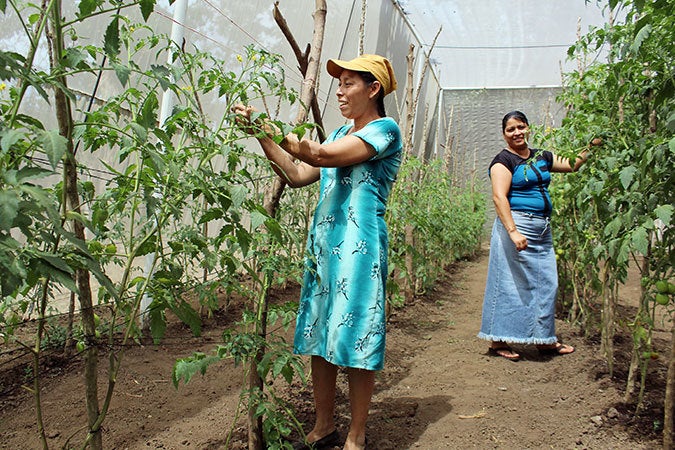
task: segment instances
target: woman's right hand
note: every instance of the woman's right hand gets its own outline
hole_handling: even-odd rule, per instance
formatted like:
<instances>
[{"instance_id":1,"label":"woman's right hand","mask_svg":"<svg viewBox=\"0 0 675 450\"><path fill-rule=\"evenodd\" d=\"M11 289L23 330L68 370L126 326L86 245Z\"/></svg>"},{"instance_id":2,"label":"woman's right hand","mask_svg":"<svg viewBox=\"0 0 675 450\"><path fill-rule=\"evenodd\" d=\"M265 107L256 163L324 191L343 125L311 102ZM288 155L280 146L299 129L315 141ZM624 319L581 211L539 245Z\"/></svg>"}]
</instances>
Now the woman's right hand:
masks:
<instances>
[{"instance_id":1,"label":"woman's right hand","mask_svg":"<svg viewBox=\"0 0 675 450\"><path fill-rule=\"evenodd\" d=\"M517 251L521 251L526 249L528 245L527 240L524 235L523 235L516 229L509 233L509 236L513 243L515 244Z\"/></svg>"},{"instance_id":2,"label":"woman's right hand","mask_svg":"<svg viewBox=\"0 0 675 450\"><path fill-rule=\"evenodd\" d=\"M251 135L255 135L259 130L251 122L251 114L256 112L255 108L249 105L245 105L240 103L235 105L231 108L232 112L236 115L235 119L237 123L242 127L242 130Z\"/></svg>"}]
</instances>

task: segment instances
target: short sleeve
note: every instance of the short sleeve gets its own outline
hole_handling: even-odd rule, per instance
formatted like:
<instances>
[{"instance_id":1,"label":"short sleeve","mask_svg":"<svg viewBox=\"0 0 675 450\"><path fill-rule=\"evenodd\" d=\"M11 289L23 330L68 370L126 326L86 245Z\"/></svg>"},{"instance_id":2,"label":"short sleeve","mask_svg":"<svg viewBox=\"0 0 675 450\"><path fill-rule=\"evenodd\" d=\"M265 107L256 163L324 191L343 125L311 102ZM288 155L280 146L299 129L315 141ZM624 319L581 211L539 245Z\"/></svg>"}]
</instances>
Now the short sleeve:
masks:
<instances>
[{"instance_id":1,"label":"short sleeve","mask_svg":"<svg viewBox=\"0 0 675 450\"><path fill-rule=\"evenodd\" d=\"M542 154L543 159L546 161L546 164L549 171L551 171L551 170L553 166L553 153L549 151L543 151Z\"/></svg>"},{"instance_id":2,"label":"short sleeve","mask_svg":"<svg viewBox=\"0 0 675 450\"><path fill-rule=\"evenodd\" d=\"M373 147L377 154L370 159L372 160L383 159L393 154L402 150L402 141L400 129L397 123L389 117L385 117L371 122L361 129L353 134L361 139L368 144Z\"/></svg>"}]
</instances>

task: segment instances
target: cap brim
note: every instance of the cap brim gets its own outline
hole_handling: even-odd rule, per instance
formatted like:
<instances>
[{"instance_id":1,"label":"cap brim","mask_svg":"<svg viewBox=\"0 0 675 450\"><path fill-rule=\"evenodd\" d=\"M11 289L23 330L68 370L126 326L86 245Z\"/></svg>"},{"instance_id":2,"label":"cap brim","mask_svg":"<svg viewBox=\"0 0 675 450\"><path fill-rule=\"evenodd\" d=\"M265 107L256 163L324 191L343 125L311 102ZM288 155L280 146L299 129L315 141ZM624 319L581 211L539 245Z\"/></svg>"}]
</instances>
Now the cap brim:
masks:
<instances>
[{"instance_id":1,"label":"cap brim","mask_svg":"<svg viewBox=\"0 0 675 450\"><path fill-rule=\"evenodd\" d=\"M329 59L327 63L327 71L332 77L339 78L343 70L347 67L344 66L349 64L347 61Z\"/></svg>"}]
</instances>

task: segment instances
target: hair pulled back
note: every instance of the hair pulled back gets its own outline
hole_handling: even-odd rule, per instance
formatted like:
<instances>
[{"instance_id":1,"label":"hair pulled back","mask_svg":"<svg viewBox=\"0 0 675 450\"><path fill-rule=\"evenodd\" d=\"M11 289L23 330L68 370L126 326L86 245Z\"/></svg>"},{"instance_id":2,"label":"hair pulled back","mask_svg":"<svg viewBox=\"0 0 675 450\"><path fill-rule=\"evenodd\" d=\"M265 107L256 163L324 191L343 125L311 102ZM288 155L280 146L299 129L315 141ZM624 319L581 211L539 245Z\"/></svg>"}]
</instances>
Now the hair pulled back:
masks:
<instances>
[{"instance_id":1,"label":"hair pulled back","mask_svg":"<svg viewBox=\"0 0 675 450\"><path fill-rule=\"evenodd\" d=\"M525 114L520 111L516 110L515 110L508 113L503 117L502 122L502 132L504 132L506 127L507 122L512 118L514 118L524 123L529 126L529 122Z\"/></svg>"}]
</instances>

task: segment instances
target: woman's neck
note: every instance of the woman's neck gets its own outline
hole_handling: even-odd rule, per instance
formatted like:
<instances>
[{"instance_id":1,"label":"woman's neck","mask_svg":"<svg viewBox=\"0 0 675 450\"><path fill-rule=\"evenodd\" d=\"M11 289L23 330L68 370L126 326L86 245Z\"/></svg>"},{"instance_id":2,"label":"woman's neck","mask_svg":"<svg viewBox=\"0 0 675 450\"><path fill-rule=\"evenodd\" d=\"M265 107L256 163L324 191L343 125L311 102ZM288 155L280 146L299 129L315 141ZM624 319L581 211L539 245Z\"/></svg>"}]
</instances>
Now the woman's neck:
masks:
<instances>
[{"instance_id":1,"label":"woman's neck","mask_svg":"<svg viewBox=\"0 0 675 450\"><path fill-rule=\"evenodd\" d=\"M507 150L519 156L524 159L528 158L530 154L530 148L526 146L515 149L511 147L507 146Z\"/></svg>"},{"instance_id":2,"label":"woman's neck","mask_svg":"<svg viewBox=\"0 0 675 450\"><path fill-rule=\"evenodd\" d=\"M369 123L373 121L381 118L378 114L374 114L372 115L362 116L353 120L353 126L351 131L354 132L358 131L364 127Z\"/></svg>"}]
</instances>

